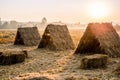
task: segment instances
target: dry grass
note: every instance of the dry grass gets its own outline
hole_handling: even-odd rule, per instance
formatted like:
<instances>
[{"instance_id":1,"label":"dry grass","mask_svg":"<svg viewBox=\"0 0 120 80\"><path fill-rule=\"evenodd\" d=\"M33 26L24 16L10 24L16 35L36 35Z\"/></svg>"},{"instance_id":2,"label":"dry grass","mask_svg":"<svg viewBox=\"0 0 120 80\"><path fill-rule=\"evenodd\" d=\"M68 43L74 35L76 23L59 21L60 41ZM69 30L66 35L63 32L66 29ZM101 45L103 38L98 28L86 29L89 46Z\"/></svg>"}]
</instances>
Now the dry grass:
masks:
<instances>
[{"instance_id":1,"label":"dry grass","mask_svg":"<svg viewBox=\"0 0 120 80\"><path fill-rule=\"evenodd\" d=\"M16 31L5 30L1 30L0 33L0 44L2 44L13 43L15 39L15 37Z\"/></svg>"},{"instance_id":2,"label":"dry grass","mask_svg":"<svg viewBox=\"0 0 120 80\"><path fill-rule=\"evenodd\" d=\"M1 30L0 33L0 44L4 44L13 43L15 39L16 31L14 30ZM75 45L77 45L79 41L83 34L84 30L83 30L77 29L79 30L71 30L69 31L71 35ZM40 36L42 35L44 31L43 30L39 30Z\"/></svg>"},{"instance_id":3,"label":"dry grass","mask_svg":"<svg viewBox=\"0 0 120 80\"><path fill-rule=\"evenodd\" d=\"M11 30L1 30L0 33L0 44L2 44L13 43L15 39L16 31L15 30L9 31ZM84 32L84 30L78 29L73 29L75 30L71 30L69 31L75 45L76 47L78 45L79 41L82 36ZM40 35L41 37L44 31L43 30L39 30ZM120 31L118 31L117 32L120 36Z\"/></svg>"},{"instance_id":4,"label":"dry grass","mask_svg":"<svg viewBox=\"0 0 120 80\"><path fill-rule=\"evenodd\" d=\"M77 46L80 40L80 39L82 36L84 32L84 30L77 29L79 30L75 29L77 30L71 30L69 31L75 45L76 46Z\"/></svg>"},{"instance_id":5,"label":"dry grass","mask_svg":"<svg viewBox=\"0 0 120 80\"><path fill-rule=\"evenodd\" d=\"M16 32L15 30L0 30L0 44L3 44L14 43ZM80 40L80 39L82 36L85 30L77 29L72 29L74 30L70 29L69 31L75 45L76 46L77 46ZM44 31L43 30L39 30L40 35L41 37ZM120 31L118 31L117 32L120 36Z\"/></svg>"},{"instance_id":6,"label":"dry grass","mask_svg":"<svg viewBox=\"0 0 120 80\"><path fill-rule=\"evenodd\" d=\"M38 76L42 74L55 75L59 76L57 77L59 78L63 78L67 79L76 77L80 77L82 75L91 79L88 80L96 80L96 76L97 78L101 78L97 80L113 80L110 78L114 78L111 73L113 71L120 60L119 58L112 58L110 62L108 64L108 68L106 69L85 70L80 69L80 62L84 55L83 56L73 55L74 51L75 50L67 51L63 51L57 52L49 51L42 49L35 49L38 47L30 47L16 46L9 44L1 44L0 46L0 50L9 50L7 49L22 50L20 49L28 50L28 57L25 62L9 66L1 66L0 64L0 80L5 80L11 79L17 76L20 77L23 73L23 77L24 77L28 74L26 73L38 73ZM77 29L79 30L70 30L70 33L75 44L77 46L78 43L83 34L84 30ZM13 43L15 37L16 31L0 31L1 35L0 35L1 40L3 36L2 35L8 35L10 36L5 39L7 40L6 43ZM40 35L42 35L43 34L43 30L40 30ZM11 34L13 40L9 41L10 38L11 40ZM84 79L77 79L80 80L86 80ZM0 41L0 43L3 43L3 41ZM65 80L63 79L58 79L61 80ZM30 77L30 75L27 76ZM118 80L120 79L115 79ZM119 31L118 33L120 33ZM67 77L68 76L70 77Z\"/></svg>"}]
</instances>

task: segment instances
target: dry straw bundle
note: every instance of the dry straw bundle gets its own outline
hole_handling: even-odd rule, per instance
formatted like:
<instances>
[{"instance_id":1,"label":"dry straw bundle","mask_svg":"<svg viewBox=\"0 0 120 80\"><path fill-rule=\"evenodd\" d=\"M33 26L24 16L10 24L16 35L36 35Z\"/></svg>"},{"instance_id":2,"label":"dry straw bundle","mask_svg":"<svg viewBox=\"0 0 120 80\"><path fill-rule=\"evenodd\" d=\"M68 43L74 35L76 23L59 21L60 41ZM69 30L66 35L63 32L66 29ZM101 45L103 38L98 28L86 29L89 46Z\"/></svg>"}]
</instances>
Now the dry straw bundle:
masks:
<instances>
[{"instance_id":1,"label":"dry straw bundle","mask_svg":"<svg viewBox=\"0 0 120 80\"><path fill-rule=\"evenodd\" d=\"M100 23L102 24L98 23L91 23L89 24L88 24L87 28L79 43L79 44L75 52L76 54L80 53L81 54L87 53L94 54L98 53L102 54L106 54L110 56L111 57L120 57L120 38L116 31L115 30L112 25L112 23Z\"/></svg>"},{"instance_id":2,"label":"dry straw bundle","mask_svg":"<svg viewBox=\"0 0 120 80\"><path fill-rule=\"evenodd\" d=\"M65 25L59 25L53 24L49 24L46 28L43 35L39 45L38 48L46 48L52 50L63 50L74 49L75 47L69 32L67 26Z\"/></svg>"}]
</instances>

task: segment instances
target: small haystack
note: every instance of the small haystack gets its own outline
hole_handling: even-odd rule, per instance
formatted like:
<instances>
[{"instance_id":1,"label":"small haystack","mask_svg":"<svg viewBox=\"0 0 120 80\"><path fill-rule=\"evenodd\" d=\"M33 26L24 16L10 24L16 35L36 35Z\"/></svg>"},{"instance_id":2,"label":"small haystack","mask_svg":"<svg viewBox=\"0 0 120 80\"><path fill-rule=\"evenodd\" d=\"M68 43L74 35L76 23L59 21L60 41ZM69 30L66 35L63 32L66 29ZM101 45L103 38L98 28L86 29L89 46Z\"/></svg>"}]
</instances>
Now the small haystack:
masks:
<instances>
[{"instance_id":1,"label":"small haystack","mask_svg":"<svg viewBox=\"0 0 120 80\"><path fill-rule=\"evenodd\" d=\"M26 60L24 59L28 56L27 55L26 51L2 51L4 52L0 52L0 64L3 65L9 65L22 62Z\"/></svg>"},{"instance_id":2,"label":"small haystack","mask_svg":"<svg viewBox=\"0 0 120 80\"><path fill-rule=\"evenodd\" d=\"M82 69L95 68L103 68L107 66L108 58L108 56L107 55L99 54L93 54L95 55L85 56L86 57L82 58L81 63L81 67Z\"/></svg>"},{"instance_id":3,"label":"small haystack","mask_svg":"<svg viewBox=\"0 0 120 80\"><path fill-rule=\"evenodd\" d=\"M67 26L65 25L49 24L46 28L41 40L39 45L38 48L46 48L52 50L63 50L74 49L75 47L69 32Z\"/></svg>"},{"instance_id":4,"label":"small haystack","mask_svg":"<svg viewBox=\"0 0 120 80\"><path fill-rule=\"evenodd\" d=\"M120 57L120 38L116 31L115 30L112 25L112 23L100 23L102 24L96 23L91 23L89 24L88 25L88 26L83 36L80 41L78 46L75 52L76 53L84 54L85 53L89 53L93 54L97 53L101 53L109 55L111 57Z\"/></svg>"},{"instance_id":5,"label":"small haystack","mask_svg":"<svg viewBox=\"0 0 120 80\"><path fill-rule=\"evenodd\" d=\"M34 46L38 45L40 41L40 37L39 32L37 28L38 27L25 27L23 28L18 28L18 29L15 40L14 44L17 45L23 45L30 46Z\"/></svg>"}]
</instances>

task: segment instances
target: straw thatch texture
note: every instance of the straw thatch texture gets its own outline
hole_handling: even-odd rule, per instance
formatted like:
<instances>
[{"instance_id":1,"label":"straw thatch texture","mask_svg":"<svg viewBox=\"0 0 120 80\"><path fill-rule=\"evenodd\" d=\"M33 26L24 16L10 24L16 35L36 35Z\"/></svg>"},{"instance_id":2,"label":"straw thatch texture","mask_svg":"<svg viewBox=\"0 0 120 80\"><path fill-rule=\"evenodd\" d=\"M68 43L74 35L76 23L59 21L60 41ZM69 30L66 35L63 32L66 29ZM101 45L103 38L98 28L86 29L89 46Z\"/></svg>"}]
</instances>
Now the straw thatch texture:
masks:
<instances>
[{"instance_id":1,"label":"straw thatch texture","mask_svg":"<svg viewBox=\"0 0 120 80\"><path fill-rule=\"evenodd\" d=\"M25 61L25 60L27 53L23 51L2 51L4 52L0 52L0 64L3 65L8 65L18 63Z\"/></svg>"},{"instance_id":2,"label":"straw thatch texture","mask_svg":"<svg viewBox=\"0 0 120 80\"><path fill-rule=\"evenodd\" d=\"M37 28L38 27L25 27L23 28L18 28L17 34L15 40L14 44L17 45L23 45L30 46L34 46L38 45L40 41L40 37L39 32Z\"/></svg>"},{"instance_id":3,"label":"straw thatch texture","mask_svg":"<svg viewBox=\"0 0 120 80\"><path fill-rule=\"evenodd\" d=\"M107 55L97 54L93 54L95 55L85 56L86 57L82 58L81 63L81 67L82 69L95 68L103 68L107 66L108 58L108 56Z\"/></svg>"},{"instance_id":4,"label":"straw thatch texture","mask_svg":"<svg viewBox=\"0 0 120 80\"><path fill-rule=\"evenodd\" d=\"M119 63L116 68L113 72L118 75L120 75L120 63Z\"/></svg>"},{"instance_id":5,"label":"straw thatch texture","mask_svg":"<svg viewBox=\"0 0 120 80\"><path fill-rule=\"evenodd\" d=\"M46 28L41 40L39 45L38 48L46 48L52 50L61 50L74 49L75 47L71 37L69 33L68 29L66 25L59 25L53 24L49 24Z\"/></svg>"},{"instance_id":6,"label":"straw thatch texture","mask_svg":"<svg viewBox=\"0 0 120 80\"><path fill-rule=\"evenodd\" d=\"M84 54L85 53L89 53L93 54L97 53L101 53L109 55L111 57L120 57L120 40L119 36L113 27L111 23L100 23L102 24L96 23L92 23L88 24L87 28L83 36L80 41L78 46L75 52L76 53Z\"/></svg>"}]
</instances>

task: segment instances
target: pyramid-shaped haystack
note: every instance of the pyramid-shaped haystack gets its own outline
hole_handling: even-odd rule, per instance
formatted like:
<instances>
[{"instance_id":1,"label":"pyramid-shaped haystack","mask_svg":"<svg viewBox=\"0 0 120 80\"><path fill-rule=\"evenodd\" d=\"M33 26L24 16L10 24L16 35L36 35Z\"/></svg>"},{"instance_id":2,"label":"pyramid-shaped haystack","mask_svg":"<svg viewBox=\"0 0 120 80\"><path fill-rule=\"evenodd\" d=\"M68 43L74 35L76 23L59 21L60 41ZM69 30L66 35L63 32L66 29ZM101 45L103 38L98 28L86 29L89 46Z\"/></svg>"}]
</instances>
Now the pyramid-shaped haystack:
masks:
<instances>
[{"instance_id":1,"label":"pyramid-shaped haystack","mask_svg":"<svg viewBox=\"0 0 120 80\"><path fill-rule=\"evenodd\" d=\"M18 28L15 40L14 44L17 45L23 45L30 46L34 46L38 45L40 41L40 37L39 32L37 28L38 27L20 27L22 28Z\"/></svg>"},{"instance_id":2,"label":"pyramid-shaped haystack","mask_svg":"<svg viewBox=\"0 0 120 80\"><path fill-rule=\"evenodd\" d=\"M112 25L112 23L100 23L102 24L98 23L92 23L88 24L87 28L83 36L80 41L78 46L75 52L76 53L84 54L85 53L89 53L93 54L100 53L109 55L111 57L120 57L120 38L116 31L115 30Z\"/></svg>"},{"instance_id":3,"label":"pyramid-shaped haystack","mask_svg":"<svg viewBox=\"0 0 120 80\"><path fill-rule=\"evenodd\" d=\"M63 50L74 49L75 47L71 37L68 30L67 26L62 24L51 24L47 25L47 26L41 40L39 45L38 48L44 48L52 50Z\"/></svg>"}]
</instances>

